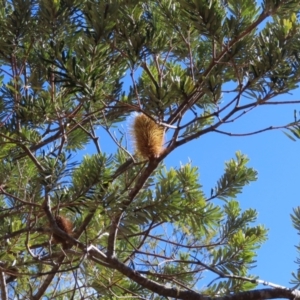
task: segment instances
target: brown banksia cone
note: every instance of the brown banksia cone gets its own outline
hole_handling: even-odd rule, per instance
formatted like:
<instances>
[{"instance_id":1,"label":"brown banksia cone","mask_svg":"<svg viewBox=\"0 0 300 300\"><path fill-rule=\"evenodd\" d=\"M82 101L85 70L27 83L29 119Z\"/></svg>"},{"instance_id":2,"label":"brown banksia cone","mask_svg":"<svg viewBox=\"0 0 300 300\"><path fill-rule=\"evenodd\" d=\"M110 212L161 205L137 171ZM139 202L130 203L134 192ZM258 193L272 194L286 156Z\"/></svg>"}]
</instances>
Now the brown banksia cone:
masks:
<instances>
[{"instance_id":1,"label":"brown banksia cone","mask_svg":"<svg viewBox=\"0 0 300 300\"><path fill-rule=\"evenodd\" d=\"M62 216L58 216L58 214L55 218L56 223L59 228L63 231L67 233L68 235L72 235L73 227L73 223L68 219ZM63 247L63 248L67 247L69 243L63 238L54 233L53 236L53 242L59 244L57 243L62 243Z\"/></svg>"},{"instance_id":2,"label":"brown banksia cone","mask_svg":"<svg viewBox=\"0 0 300 300\"><path fill-rule=\"evenodd\" d=\"M163 150L164 136L164 128L154 122L154 121L144 114L140 114L135 117L132 127L131 133L136 151L137 155L138 155L144 159L149 159L149 160L157 158L160 156Z\"/></svg>"}]
</instances>

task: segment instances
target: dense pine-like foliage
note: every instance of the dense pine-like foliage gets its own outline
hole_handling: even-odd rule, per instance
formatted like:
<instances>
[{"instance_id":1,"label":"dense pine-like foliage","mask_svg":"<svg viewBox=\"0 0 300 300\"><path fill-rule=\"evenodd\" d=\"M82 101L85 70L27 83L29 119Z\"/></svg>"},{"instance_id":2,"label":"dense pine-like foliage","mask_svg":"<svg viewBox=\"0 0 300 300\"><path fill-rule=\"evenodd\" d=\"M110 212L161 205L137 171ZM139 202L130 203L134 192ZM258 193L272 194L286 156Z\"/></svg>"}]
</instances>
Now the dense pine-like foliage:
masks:
<instances>
[{"instance_id":1,"label":"dense pine-like foliage","mask_svg":"<svg viewBox=\"0 0 300 300\"><path fill-rule=\"evenodd\" d=\"M206 299L226 296L231 299L294 298L297 292L279 287L257 290L258 280L251 275L257 250L266 239L266 228L255 224L257 213L254 209L241 210L237 197L245 185L256 179L256 171L247 166L248 158L239 152L225 164L224 173L209 196L205 194L199 181L198 169L190 163L172 168L166 168L163 161L173 150L205 134L215 132L234 135L223 128L259 106L285 104L272 99L296 88L300 78L300 50L299 0L264 0L258 5L254 0L161 0L157 1L93 0L2 0L0 10L0 158L0 282L2 299ZM128 143L129 130L120 125L135 113L142 113L165 130L165 144L159 156L139 157ZM292 139L300 137L300 123L296 112L290 123L284 126L285 133ZM110 139L115 145L115 151L106 154L102 149ZM300 213L296 208L293 220L296 230L300 228ZM226 90L228 95L225 102L222 93ZM295 274L295 285L300 282ZM296 106L299 101L289 101Z\"/></svg>"}]
</instances>

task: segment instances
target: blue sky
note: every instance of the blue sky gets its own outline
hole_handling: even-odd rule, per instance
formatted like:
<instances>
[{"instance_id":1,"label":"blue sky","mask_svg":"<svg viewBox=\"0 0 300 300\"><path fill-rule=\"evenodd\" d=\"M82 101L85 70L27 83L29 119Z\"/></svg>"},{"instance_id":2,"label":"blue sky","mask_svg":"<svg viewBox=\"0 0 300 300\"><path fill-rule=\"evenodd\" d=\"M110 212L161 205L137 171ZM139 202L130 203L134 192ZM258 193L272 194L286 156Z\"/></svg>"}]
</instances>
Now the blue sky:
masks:
<instances>
[{"instance_id":1,"label":"blue sky","mask_svg":"<svg viewBox=\"0 0 300 300\"><path fill-rule=\"evenodd\" d=\"M269 229L268 240L258 252L257 267L253 271L260 279L287 286L291 278L291 272L297 270L297 266L294 262L297 256L294 245L298 244L299 238L296 231L292 226L290 215L293 208L300 204L298 188L300 176L299 142L293 142L279 130L274 130L247 137L231 137L215 133L211 133L189 143L174 151L165 161L168 166L178 166L180 162L186 163L190 158L194 165L199 166L200 181L207 195L223 173L225 161L234 157L237 149L250 158L249 165L258 171L258 180L246 187L238 198L242 208L255 208L258 212L258 223L263 224ZM242 133L252 131L272 125L281 125L293 121L293 112L297 105L286 105L273 107L269 106L259 107L230 126L230 132ZM300 90L294 92L288 99L300 99ZM286 95L276 98L280 100L287 99Z\"/></svg>"}]
</instances>

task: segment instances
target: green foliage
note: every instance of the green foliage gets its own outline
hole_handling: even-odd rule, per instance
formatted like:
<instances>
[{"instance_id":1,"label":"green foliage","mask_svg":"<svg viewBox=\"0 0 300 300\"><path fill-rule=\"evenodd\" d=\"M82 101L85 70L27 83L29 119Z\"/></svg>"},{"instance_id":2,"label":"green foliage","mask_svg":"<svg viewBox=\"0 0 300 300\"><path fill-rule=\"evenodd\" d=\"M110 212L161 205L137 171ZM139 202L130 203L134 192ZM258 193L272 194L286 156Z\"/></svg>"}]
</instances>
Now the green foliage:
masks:
<instances>
[{"instance_id":1,"label":"green foliage","mask_svg":"<svg viewBox=\"0 0 300 300\"><path fill-rule=\"evenodd\" d=\"M199 170L192 162L171 166L165 158L172 156L173 151L186 143L191 142L208 133L236 134L227 130L228 126L253 109L266 104L283 104L287 102L270 102L273 97L294 90L300 82L299 51L300 47L299 0L265 0L259 5L253 0L187 0L136 1L112 0L108 1L86 0L3 0L0 9L0 280L1 299L164 299L168 298L193 299L206 295L216 298L221 296L240 297L235 293L255 289L259 281L252 273L258 250L266 240L267 230L257 223L256 209L242 209L238 199L245 186L257 179L257 172L248 165L249 159L238 151L235 158L225 162L225 169L209 195L204 194L206 189L200 182ZM143 113L165 129L165 142L159 156L146 161L138 161L127 138L130 128L124 124L134 112ZM296 110L292 122L281 127L287 136L294 140L300 137L300 122ZM67 236L64 224L55 224L57 215L67 218L74 226L73 234ZM300 231L300 212L296 208L292 217L295 228ZM299 274L294 274L293 284L299 285Z\"/></svg>"},{"instance_id":2,"label":"green foliage","mask_svg":"<svg viewBox=\"0 0 300 300\"><path fill-rule=\"evenodd\" d=\"M294 227L297 231L299 235L300 229L300 208L298 207L297 207L293 209L293 214L291 214L291 218ZM300 285L300 274L299 270L300 260L299 256L298 256L295 262L298 266L298 268L297 273L293 272L292 275L291 285L292 284L293 284L295 289L299 287ZM296 247L298 254L300 253L300 245L296 246Z\"/></svg>"},{"instance_id":3,"label":"green foliage","mask_svg":"<svg viewBox=\"0 0 300 300\"><path fill-rule=\"evenodd\" d=\"M221 199L226 200L226 198L235 198L237 194L241 192L243 187L253 181L257 180L257 172L252 168L245 167L248 161L249 161L247 157L238 152L236 154L236 160L231 160L224 165L226 165L224 175L220 179L217 184L213 192L213 194L217 197Z\"/></svg>"}]
</instances>

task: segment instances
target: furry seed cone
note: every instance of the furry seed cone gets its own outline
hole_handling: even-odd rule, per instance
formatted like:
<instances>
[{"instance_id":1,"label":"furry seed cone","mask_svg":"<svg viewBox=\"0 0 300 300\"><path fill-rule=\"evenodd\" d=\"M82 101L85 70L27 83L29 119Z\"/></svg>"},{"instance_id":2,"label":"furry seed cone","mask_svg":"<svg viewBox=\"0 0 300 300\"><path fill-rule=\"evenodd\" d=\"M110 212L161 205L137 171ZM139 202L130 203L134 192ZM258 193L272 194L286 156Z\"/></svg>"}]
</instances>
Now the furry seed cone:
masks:
<instances>
[{"instance_id":1,"label":"furry seed cone","mask_svg":"<svg viewBox=\"0 0 300 300\"><path fill-rule=\"evenodd\" d=\"M164 128L154 122L154 121L144 114L140 114L135 117L132 127L131 133L136 151L137 154L144 159L149 159L149 160L157 158L160 156L163 150L164 136Z\"/></svg>"}]
</instances>

